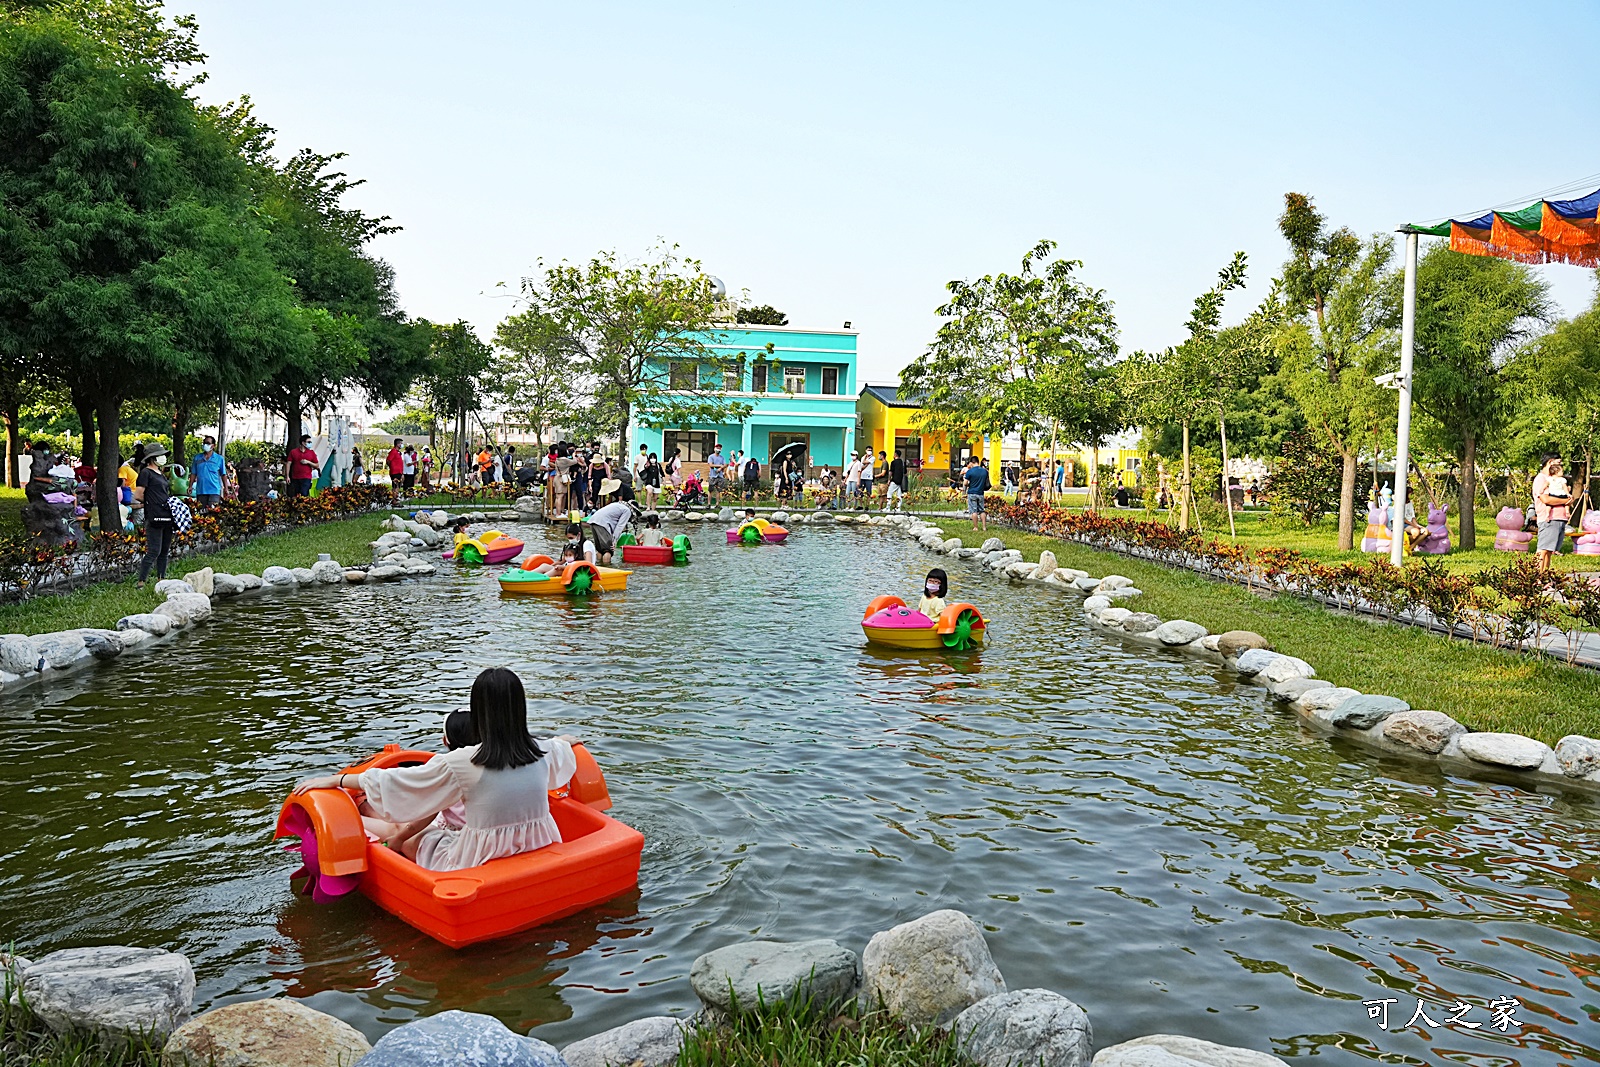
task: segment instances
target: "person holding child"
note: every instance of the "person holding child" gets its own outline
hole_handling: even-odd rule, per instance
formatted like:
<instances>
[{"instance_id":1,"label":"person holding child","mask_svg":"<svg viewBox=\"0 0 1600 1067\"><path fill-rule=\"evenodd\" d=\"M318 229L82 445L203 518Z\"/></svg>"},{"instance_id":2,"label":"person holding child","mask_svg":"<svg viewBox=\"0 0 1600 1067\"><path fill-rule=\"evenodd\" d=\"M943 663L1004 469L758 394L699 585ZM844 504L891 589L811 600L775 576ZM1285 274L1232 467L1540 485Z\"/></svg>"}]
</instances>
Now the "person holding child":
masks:
<instances>
[{"instance_id":1,"label":"person holding child","mask_svg":"<svg viewBox=\"0 0 1600 1067\"><path fill-rule=\"evenodd\" d=\"M1538 533L1536 546L1539 570L1550 570L1552 557L1560 551L1566 534L1570 513L1571 494L1560 458L1547 454L1545 463L1533 482L1532 491Z\"/></svg>"}]
</instances>

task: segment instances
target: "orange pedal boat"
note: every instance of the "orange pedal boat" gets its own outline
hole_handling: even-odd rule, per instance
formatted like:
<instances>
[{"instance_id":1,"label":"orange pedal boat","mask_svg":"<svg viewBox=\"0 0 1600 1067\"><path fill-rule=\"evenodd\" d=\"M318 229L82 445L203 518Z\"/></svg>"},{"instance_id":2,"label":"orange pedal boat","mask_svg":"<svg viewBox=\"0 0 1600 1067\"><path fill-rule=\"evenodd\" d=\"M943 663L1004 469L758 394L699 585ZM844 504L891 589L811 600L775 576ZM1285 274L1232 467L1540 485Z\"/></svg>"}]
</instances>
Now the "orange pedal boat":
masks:
<instances>
[{"instance_id":1,"label":"orange pedal boat","mask_svg":"<svg viewBox=\"0 0 1600 1067\"><path fill-rule=\"evenodd\" d=\"M637 886L644 835L602 813L612 806L603 775L584 745L575 744L577 770L567 788L550 792L550 810L562 835L562 842L474 867L450 871L431 871L367 837L358 811L356 791L327 788L290 796L281 809L274 837L314 837L314 849L304 850L311 882L358 880L354 887L390 913L453 949L502 937L546 923L611 900ZM413 765L432 759L436 754L389 745L366 761L344 769L345 773Z\"/></svg>"}]
</instances>

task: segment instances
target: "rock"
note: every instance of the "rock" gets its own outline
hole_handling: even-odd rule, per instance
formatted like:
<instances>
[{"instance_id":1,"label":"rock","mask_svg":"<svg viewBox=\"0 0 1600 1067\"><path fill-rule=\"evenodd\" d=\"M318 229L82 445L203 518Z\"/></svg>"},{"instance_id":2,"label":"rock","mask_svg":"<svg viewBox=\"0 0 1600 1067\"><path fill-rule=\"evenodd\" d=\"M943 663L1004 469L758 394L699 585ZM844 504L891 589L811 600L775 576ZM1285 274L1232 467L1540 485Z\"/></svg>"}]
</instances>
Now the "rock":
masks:
<instances>
[{"instance_id":1,"label":"rock","mask_svg":"<svg viewBox=\"0 0 1600 1067\"><path fill-rule=\"evenodd\" d=\"M958 558L970 560L976 558L981 554L981 550L977 548L963 548L954 553Z\"/></svg>"},{"instance_id":2,"label":"rock","mask_svg":"<svg viewBox=\"0 0 1600 1067\"><path fill-rule=\"evenodd\" d=\"M343 582L344 567L335 560L318 560L310 569L312 577L315 581L324 584L335 584Z\"/></svg>"},{"instance_id":3,"label":"rock","mask_svg":"<svg viewBox=\"0 0 1600 1067\"><path fill-rule=\"evenodd\" d=\"M683 511L676 509L669 509L666 513L664 517L667 521L683 521L685 514Z\"/></svg>"},{"instance_id":4,"label":"rock","mask_svg":"<svg viewBox=\"0 0 1600 1067\"><path fill-rule=\"evenodd\" d=\"M781 526L791 520L790 513L784 510L778 510L772 513L771 521Z\"/></svg>"},{"instance_id":5,"label":"rock","mask_svg":"<svg viewBox=\"0 0 1600 1067\"><path fill-rule=\"evenodd\" d=\"M362 1034L339 1019L313 1009L294 999L271 998L224 1005L188 1021L171 1033L161 1053L161 1067L351 1067L371 1050Z\"/></svg>"},{"instance_id":6,"label":"rock","mask_svg":"<svg viewBox=\"0 0 1600 1067\"><path fill-rule=\"evenodd\" d=\"M1206 651L1215 652L1220 652L1220 643L1221 635L1209 634L1201 639L1202 646Z\"/></svg>"},{"instance_id":7,"label":"rock","mask_svg":"<svg viewBox=\"0 0 1600 1067\"><path fill-rule=\"evenodd\" d=\"M1554 751L1563 774L1568 777L1582 778L1600 770L1600 741L1579 735L1567 735L1559 740Z\"/></svg>"},{"instance_id":8,"label":"rock","mask_svg":"<svg viewBox=\"0 0 1600 1067\"><path fill-rule=\"evenodd\" d=\"M673 1017L657 1016L635 1021L569 1045L561 1051L568 1067L676 1067L684 1038L684 1022Z\"/></svg>"},{"instance_id":9,"label":"rock","mask_svg":"<svg viewBox=\"0 0 1600 1067\"><path fill-rule=\"evenodd\" d=\"M417 577L433 575L438 571L435 565L418 560L410 560L403 568L408 575Z\"/></svg>"},{"instance_id":10,"label":"rock","mask_svg":"<svg viewBox=\"0 0 1600 1067\"><path fill-rule=\"evenodd\" d=\"M1252 631L1242 630L1231 630L1219 635L1217 651L1221 652L1225 657L1234 658L1251 649L1263 649L1270 650L1270 645L1264 637Z\"/></svg>"},{"instance_id":11,"label":"rock","mask_svg":"<svg viewBox=\"0 0 1600 1067\"><path fill-rule=\"evenodd\" d=\"M1085 611L1092 614L1101 613L1110 608L1112 603L1109 598L1101 596L1091 596L1085 599L1083 606Z\"/></svg>"},{"instance_id":12,"label":"rock","mask_svg":"<svg viewBox=\"0 0 1600 1067\"><path fill-rule=\"evenodd\" d=\"M291 572L298 584L302 585L311 584L318 581L311 568L292 568Z\"/></svg>"},{"instance_id":13,"label":"rock","mask_svg":"<svg viewBox=\"0 0 1600 1067\"><path fill-rule=\"evenodd\" d=\"M1401 699L1382 695L1360 694L1344 701L1332 712L1330 721L1336 726L1348 729L1369 729L1393 714L1409 710L1409 704Z\"/></svg>"},{"instance_id":14,"label":"rock","mask_svg":"<svg viewBox=\"0 0 1600 1067\"><path fill-rule=\"evenodd\" d=\"M1317 689L1334 688L1331 682L1322 679L1302 678L1293 678L1282 682L1274 683L1268 687L1270 692L1274 695L1289 702L1295 702L1307 693Z\"/></svg>"},{"instance_id":15,"label":"rock","mask_svg":"<svg viewBox=\"0 0 1600 1067\"><path fill-rule=\"evenodd\" d=\"M390 564L371 567L366 574L369 580L381 581L397 579L403 576L405 572L401 566Z\"/></svg>"},{"instance_id":16,"label":"rock","mask_svg":"<svg viewBox=\"0 0 1600 1067\"><path fill-rule=\"evenodd\" d=\"M85 641L75 630L35 636L32 643L48 667L59 670L70 666L78 656L86 650Z\"/></svg>"},{"instance_id":17,"label":"rock","mask_svg":"<svg viewBox=\"0 0 1600 1067\"><path fill-rule=\"evenodd\" d=\"M836 522L836 517L833 513L825 511L814 512L811 518L812 523L827 524Z\"/></svg>"},{"instance_id":18,"label":"rock","mask_svg":"<svg viewBox=\"0 0 1600 1067\"><path fill-rule=\"evenodd\" d=\"M262 571L261 579L265 585L278 588L293 587L298 584L292 572L288 568L280 566L269 566Z\"/></svg>"},{"instance_id":19,"label":"rock","mask_svg":"<svg viewBox=\"0 0 1600 1067\"><path fill-rule=\"evenodd\" d=\"M770 1003L786 1000L792 996L809 997L824 1005L847 999L857 990L857 956L832 940L820 939L800 942L751 941L728 946L701 955L693 963L690 974L691 986L704 1004L725 1010L751 1010L763 1001Z\"/></svg>"},{"instance_id":20,"label":"rock","mask_svg":"<svg viewBox=\"0 0 1600 1067\"><path fill-rule=\"evenodd\" d=\"M1346 687L1327 687L1305 691L1293 701L1303 712L1315 715L1319 713L1332 711L1349 698L1359 695L1359 691Z\"/></svg>"},{"instance_id":21,"label":"rock","mask_svg":"<svg viewBox=\"0 0 1600 1067\"><path fill-rule=\"evenodd\" d=\"M31 965L31 961L25 957L0 950L0 987L8 981L12 987L20 984L20 978L23 971Z\"/></svg>"},{"instance_id":22,"label":"rock","mask_svg":"<svg viewBox=\"0 0 1600 1067\"><path fill-rule=\"evenodd\" d=\"M396 565L402 565L410 560L410 555L405 552L391 552L381 556L377 562L386 563Z\"/></svg>"},{"instance_id":23,"label":"rock","mask_svg":"<svg viewBox=\"0 0 1600 1067\"><path fill-rule=\"evenodd\" d=\"M187 582L182 580L169 578L158 581L153 588L156 595L165 598L169 597L175 593L193 593L197 591Z\"/></svg>"},{"instance_id":24,"label":"rock","mask_svg":"<svg viewBox=\"0 0 1600 1067\"><path fill-rule=\"evenodd\" d=\"M959 537L953 537L945 540L941 544L941 549L948 554L955 552L963 547L963 543Z\"/></svg>"},{"instance_id":25,"label":"rock","mask_svg":"<svg viewBox=\"0 0 1600 1067\"><path fill-rule=\"evenodd\" d=\"M183 576L183 580L196 592L208 596L213 595L212 578L214 572L212 567L206 567Z\"/></svg>"},{"instance_id":26,"label":"rock","mask_svg":"<svg viewBox=\"0 0 1600 1067\"><path fill-rule=\"evenodd\" d=\"M46 665L34 638L23 635L7 635L0 639L0 668L19 676L39 671Z\"/></svg>"},{"instance_id":27,"label":"rock","mask_svg":"<svg viewBox=\"0 0 1600 1067\"><path fill-rule=\"evenodd\" d=\"M1108 627L1120 627L1133 613L1130 609L1117 607L1108 607L1097 614L1097 621L1102 625Z\"/></svg>"},{"instance_id":28,"label":"rock","mask_svg":"<svg viewBox=\"0 0 1600 1067\"><path fill-rule=\"evenodd\" d=\"M1023 557L1021 550L1011 549L1003 549L1000 553L1001 557L1007 560L1014 561L1020 561Z\"/></svg>"},{"instance_id":29,"label":"rock","mask_svg":"<svg viewBox=\"0 0 1600 1067\"><path fill-rule=\"evenodd\" d=\"M213 597L232 597L241 594L244 590L244 586L234 575L226 573L218 573L213 576Z\"/></svg>"},{"instance_id":30,"label":"rock","mask_svg":"<svg viewBox=\"0 0 1600 1067\"><path fill-rule=\"evenodd\" d=\"M1119 587L1108 590L1102 590L1101 594L1109 597L1114 600L1127 599L1141 595L1142 591L1135 587Z\"/></svg>"},{"instance_id":31,"label":"rock","mask_svg":"<svg viewBox=\"0 0 1600 1067\"><path fill-rule=\"evenodd\" d=\"M189 1019L196 982L190 963L183 955L158 949L115 946L100 946L55 951L34 962L23 972L21 992L35 1016L58 1033L88 1031L114 1041L147 1034L160 1039Z\"/></svg>"},{"instance_id":32,"label":"rock","mask_svg":"<svg viewBox=\"0 0 1600 1067\"><path fill-rule=\"evenodd\" d=\"M717 521L724 523L731 523L737 520L737 514L732 507L724 506L717 513ZM775 513L771 520L776 523L783 525L777 518Z\"/></svg>"},{"instance_id":33,"label":"rock","mask_svg":"<svg viewBox=\"0 0 1600 1067\"><path fill-rule=\"evenodd\" d=\"M136 647L141 644L155 639L152 634L141 629L131 629L118 631L118 640L124 652Z\"/></svg>"},{"instance_id":34,"label":"rock","mask_svg":"<svg viewBox=\"0 0 1600 1067\"><path fill-rule=\"evenodd\" d=\"M1041 552L1035 577L1042 579L1047 578L1057 570L1058 566L1056 555L1051 551L1045 550Z\"/></svg>"},{"instance_id":35,"label":"rock","mask_svg":"<svg viewBox=\"0 0 1600 1067\"><path fill-rule=\"evenodd\" d=\"M1093 1067L1289 1067L1284 1061L1269 1054L1182 1036L1158 1034L1138 1038L1100 1050L1092 1060Z\"/></svg>"},{"instance_id":36,"label":"rock","mask_svg":"<svg viewBox=\"0 0 1600 1067\"><path fill-rule=\"evenodd\" d=\"M864 951L861 1001L870 1010L880 1006L910 1026L944 1025L984 998L1005 992L1005 983L992 958L980 928L964 913L946 908L874 935Z\"/></svg>"},{"instance_id":37,"label":"rock","mask_svg":"<svg viewBox=\"0 0 1600 1067\"><path fill-rule=\"evenodd\" d=\"M1274 660L1279 658L1279 654L1264 648L1252 648L1244 651L1237 656L1233 667L1241 676L1252 677Z\"/></svg>"},{"instance_id":38,"label":"rock","mask_svg":"<svg viewBox=\"0 0 1600 1067\"><path fill-rule=\"evenodd\" d=\"M450 1010L399 1027L384 1035L360 1063L361 1067L565 1067L565 1061L554 1047L541 1040L519 1036L494 1017L457 1010Z\"/></svg>"},{"instance_id":39,"label":"rock","mask_svg":"<svg viewBox=\"0 0 1600 1067\"><path fill-rule=\"evenodd\" d=\"M1178 619L1164 622L1153 631L1153 635L1164 645L1174 646L1190 644L1203 638L1207 632L1205 627L1191 621Z\"/></svg>"},{"instance_id":40,"label":"rock","mask_svg":"<svg viewBox=\"0 0 1600 1067\"><path fill-rule=\"evenodd\" d=\"M205 622L213 616L213 610L210 598L196 593L180 594L169 597L167 604L176 604L180 605L189 612L191 623Z\"/></svg>"},{"instance_id":41,"label":"rock","mask_svg":"<svg viewBox=\"0 0 1600 1067\"><path fill-rule=\"evenodd\" d=\"M1401 710L1388 715L1383 721L1381 733L1384 739L1434 756L1442 751L1452 738L1466 733L1466 728L1448 715L1435 711L1423 710Z\"/></svg>"},{"instance_id":42,"label":"rock","mask_svg":"<svg viewBox=\"0 0 1600 1067\"><path fill-rule=\"evenodd\" d=\"M980 547L982 552L1002 551L1005 547L1003 540L997 537L989 537L983 541Z\"/></svg>"},{"instance_id":43,"label":"rock","mask_svg":"<svg viewBox=\"0 0 1600 1067\"><path fill-rule=\"evenodd\" d=\"M1132 587L1135 583L1127 577L1115 574L1109 574L1100 579L1099 585L1107 590L1127 587Z\"/></svg>"},{"instance_id":44,"label":"rock","mask_svg":"<svg viewBox=\"0 0 1600 1067\"><path fill-rule=\"evenodd\" d=\"M388 532L381 535L375 540L369 543L370 547L381 549L391 546L407 544L412 539L409 531L402 530Z\"/></svg>"},{"instance_id":45,"label":"rock","mask_svg":"<svg viewBox=\"0 0 1600 1067\"><path fill-rule=\"evenodd\" d=\"M961 1044L963 1053L979 1067L1089 1067L1092 1048L1092 1029L1085 1009L1060 994L1044 989L1024 989L991 996L966 1009L955 1018L952 1028Z\"/></svg>"},{"instance_id":46,"label":"rock","mask_svg":"<svg viewBox=\"0 0 1600 1067\"><path fill-rule=\"evenodd\" d=\"M153 614L165 616L171 620L172 629L181 629L189 625L192 621L188 609L180 604L169 601L158 606L154 609Z\"/></svg>"},{"instance_id":47,"label":"rock","mask_svg":"<svg viewBox=\"0 0 1600 1067\"><path fill-rule=\"evenodd\" d=\"M86 649L97 659L106 660L117 658L123 650L123 643L118 632L113 630L87 628L76 631L83 641Z\"/></svg>"},{"instance_id":48,"label":"rock","mask_svg":"<svg viewBox=\"0 0 1600 1067\"><path fill-rule=\"evenodd\" d=\"M149 613L141 613L122 617L117 623L117 630L123 632L138 630L155 637L166 636L174 627L171 617ZM4 644L0 641L0 667L5 665L3 656Z\"/></svg>"},{"instance_id":49,"label":"rock","mask_svg":"<svg viewBox=\"0 0 1600 1067\"><path fill-rule=\"evenodd\" d=\"M367 580L367 572L356 569L352 569L344 572L344 578L347 583L352 584L359 584Z\"/></svg>"},{"instance_id":50,"label":"rock","mask_svg":"<svg viewBox=\"0 0 1600 1067\"><path fill-rule=\"evenodd\" d=\"M260 576L249 573L242 573L234 576L243 588L248 591L261 588L265 584L263 580Z\"/></svg>"},{"instance_id":51,"label":"rock","mask_svg":"<svg viewBox=\"0 0 1600 1067\"><path fill-rule=\"evenodd\" d=\"M1009 577L1017 579L1027 579L1035 577L1037 572L1037 564L1024 561L1015 561L1005 567L1005 572Z\"/></svg>"},{"instance_id":52,"label":"rock","mask_svg":"<svg viewBox=\"0 0 1600 1067\"><path fill-rule=\"evenodd\" d=\"M1487 764L1521 770L1538 768L1552 751L1542 742L1516 734L1491 732L1463 733L1459 741L1462 754L1475 761Z\"/></svg>"},{"instance_id":53,"label":"rock","mask_svg":"<svg viewBox=\"0 0 1600 1067\"><path fill-rule=\"evenodd\" d=\"M1156 615L1146 612L1131 613L1123 620L1121 625L1123 630L1131 634L1137 634L1152 633L1162 624L1162 620Z\"/></svg>"},{"instance_id":54,"label":"rock","mask_svg":"<svg viewBox=\"0 0 1600 1067\"><path fill-rule=\"evenodd\" d=\"M1081 590L1087 593L1095 593L1099 585L1099 580L1089 576L1081 576L1076 579L1074 584Z\"/></svg>"},{"instance_id":55,"label":"rock","mask_svg":"<svg viewBox=\"0 0 1600 1067\"><path fill-rule=\"evenodd\" d=\"M436 510L428 514L428 521L436 528L441 529L447 527L450 523L450 516L448 512L441 510ZM517 501L520 505L521 500Z\"/></svg>"}]
</instances>

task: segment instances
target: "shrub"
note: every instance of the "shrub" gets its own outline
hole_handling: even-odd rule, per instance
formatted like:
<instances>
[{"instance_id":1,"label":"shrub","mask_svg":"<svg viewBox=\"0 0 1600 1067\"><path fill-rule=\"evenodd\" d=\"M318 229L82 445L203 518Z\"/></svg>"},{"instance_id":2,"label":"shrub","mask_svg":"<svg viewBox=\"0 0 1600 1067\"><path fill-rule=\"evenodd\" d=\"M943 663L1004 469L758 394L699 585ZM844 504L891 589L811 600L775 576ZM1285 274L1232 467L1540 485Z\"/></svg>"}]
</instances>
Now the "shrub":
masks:
<instances>
[{"instance_id":1,"label":"shrub","mask_svg":"<svg viewBox=\"0 0 1600 1067\"><path fill-rule=\"evenodd\" d=\"M1288 435L1284 442L1282 454L1262 487L1262 493L1275 515L1292 516L1305 526L1315 525L1323 515L1338 508L1342 476L1342 459L1307 430Z\"/></svg>"}]
</instances>

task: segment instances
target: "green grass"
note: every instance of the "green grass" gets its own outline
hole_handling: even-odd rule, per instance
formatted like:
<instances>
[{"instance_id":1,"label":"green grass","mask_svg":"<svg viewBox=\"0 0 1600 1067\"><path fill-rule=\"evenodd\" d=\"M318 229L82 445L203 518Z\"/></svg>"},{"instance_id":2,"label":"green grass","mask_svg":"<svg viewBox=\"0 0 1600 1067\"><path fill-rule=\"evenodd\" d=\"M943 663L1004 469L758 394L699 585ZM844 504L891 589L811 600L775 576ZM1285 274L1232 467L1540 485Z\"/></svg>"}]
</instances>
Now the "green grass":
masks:
<instances>
[{"instance_id":1,"label":"green grass","mask_svg":"<svg viewBox=\"0 0 1600 1067\"><path fill-rule=\"evenodd\" d=\"M955 1067L969 1063L960 1054L954 1037L931 1030L908 1029L880 1013L860 1014L853 1006L836 1013L790 1004L777 1004L738 1014L721 1026L703 1026L689 1033L678 1061L679 1067L839 1067Z\"/></svg>"},{"instance_id":2,"label":"green grass","mask_svg":"<svg viewBox=\"0 0 1600 1067\"><path fill-rule=\"evenodd\" d=\"M168 577L176 577L207 566L221 572L258 574L269 565L307 567L324 551L343 563L364 564L371 560L370 542L382 532L381 523L387 512L266 535L244 545L213 553L188 556L171 561ZM139 589L133 576L118 582L103 582L65 594L42 596L27 601L0 604L0 633L37 634L82 627L113 628L121 616L151 611L162 600L153 592L154 574L146 589Z\"/></svg>"},{"instance_id":3,"label":"green grass","mask_svg":"<svg viewBox=\"0 0 1600 1067\"><path fill-rule=\"evenodd\" d=\"M6 970L0 1002L0 1067L159 1067L161 1043L138 1039L129 1039L119 1043L102 1044L87 1034L56 1035L31 1015L25 1004L12 1004L11 995L15 988L12 973Z\"/></svg>"},{"instance_id":4,"label":"green grass","mask_svg":"<svg viewBox=\"0 0 1600 1067\"><path fill-rule=\"evenodd\" d=\"M1035 560L1045 548L1054 552L1060 564L1097 575L1126 574L1143 592L1136 607L1166 619L1187 618L1216 633L1232 629L1256 630L1278 651L1310 661L1321 678L1362 691L1401 697L1414 707L1443 711L1473 730L1517 732L1553 744L1568 733L1600 737L1600 672L1568 667L1544 657L1522 655L1458 641L1419 629L1338 614L1296 597L1269 598L1239 586L1210 580L1196 574L1019 531L992 526L986 534L964 521L949 520L939 523L948 536L958 536L971 545L993 535Z\"/></svg>"},{"instance_id":5,"label":"green grass","mask_svg":"<svg viewBox=\"0 0 1600 1067\"><path fill-rule=\"evenodd\" d=\"M11 532L21 532L23 528L21 513L26 501L24 490L0 486L0 534Z\"/></svg>"}]
</instances>

